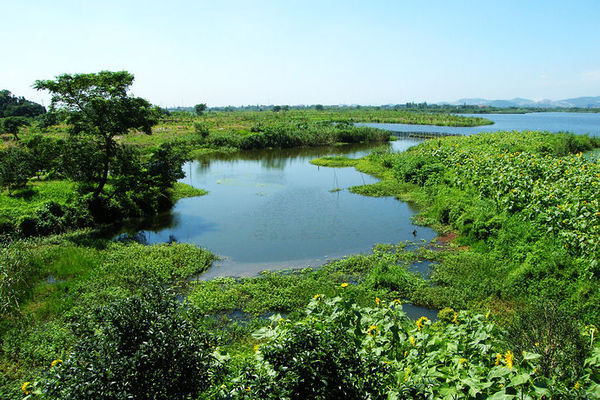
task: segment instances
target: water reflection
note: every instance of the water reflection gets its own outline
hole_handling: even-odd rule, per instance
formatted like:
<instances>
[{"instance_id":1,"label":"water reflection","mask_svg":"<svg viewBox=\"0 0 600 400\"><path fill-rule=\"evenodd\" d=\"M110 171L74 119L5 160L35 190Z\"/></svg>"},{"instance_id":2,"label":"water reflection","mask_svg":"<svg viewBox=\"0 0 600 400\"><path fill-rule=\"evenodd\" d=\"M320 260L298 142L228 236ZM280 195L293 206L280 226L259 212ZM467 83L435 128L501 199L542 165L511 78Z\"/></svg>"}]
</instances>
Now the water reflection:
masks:
<instances>
[{"instance_id":1,"label":"water reflection","mask_svg":"<svg viewBox=\"0 0 600 400\"><path fill-rule=\"evenodd\" d=\"M203 278L219 276L250 276L264 270L320 265L332 259L351 254L370 252L372 246L377 243L395 243L414 239L411 217L415 211L409 205L391 198L373 198L353 194L348 191L350 186L376 183L377 179L359 172L352 168L320 168L309 163L312 158L330 155L364 156L377 145L331 146L333 147L244 152L214 156L186 164L184 182L209 191L209 195L179 200L170 213L152 220L132 222L118 233L146 243L160 243L174 240L207 248L223 258ZM414 139L387 144L386 149L401 150L420 142ZM431 240L436 232L427 228L419 228L419 239Z\"/></svg>"}]
</instances>

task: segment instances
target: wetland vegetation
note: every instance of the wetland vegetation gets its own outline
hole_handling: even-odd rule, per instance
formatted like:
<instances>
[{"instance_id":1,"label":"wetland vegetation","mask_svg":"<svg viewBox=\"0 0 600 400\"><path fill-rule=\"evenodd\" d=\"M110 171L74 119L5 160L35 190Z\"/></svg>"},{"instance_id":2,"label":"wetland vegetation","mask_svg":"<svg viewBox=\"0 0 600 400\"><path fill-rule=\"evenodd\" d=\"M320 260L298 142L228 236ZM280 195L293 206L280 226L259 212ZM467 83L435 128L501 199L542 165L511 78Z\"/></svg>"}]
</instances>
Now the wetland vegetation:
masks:
<instances>
[{"instance_id":1,"label":"wetland vegetation","mask_svg":"<svg viewBox=\"0 0 600 400\"><path fill-rule=\"evenodd\" d=\"M392 152L385 146L362 158L324 156L310 162L325 168L354 168L380 179L376 183L353 186L348 191L363 196L392 196L418 206L417 222L437 229L441 239L431 243L375 244L371 252L344 257L316 267L267 272L247 278L226 277L197 280L218 259L212 252L187 243L140 244L132 240L106 240L95 229L101 224L157 214L181 198L207 193L179 182L183 160L197 156L235 158L233 151L366 142L387 143L390 132L352 125L356 122L392 122L471 126L487 121L438 113L415 113L404 110L344 109L266 111L151 114L104 135L90 124L80 132L76 128L86 121L74 114L53 127L31 124L3 137L1 165L3 191L0 195L0 227L3 245L0 251L0 398L84 399L165 398L381 399L460 398L597 398L600 394L600 353L596 339L599 320L600 197L600 163L582 154L600 146L598 139L580 135L539 132L499 132L428 140L403 152ZM412 313L412 304L440 311L437 320ZM144 103L117 90L132 111ZM119 88L127 87L128 76L123 75ZM110 118L130 118L117 113Z\"/></svg>"}]
</instances>

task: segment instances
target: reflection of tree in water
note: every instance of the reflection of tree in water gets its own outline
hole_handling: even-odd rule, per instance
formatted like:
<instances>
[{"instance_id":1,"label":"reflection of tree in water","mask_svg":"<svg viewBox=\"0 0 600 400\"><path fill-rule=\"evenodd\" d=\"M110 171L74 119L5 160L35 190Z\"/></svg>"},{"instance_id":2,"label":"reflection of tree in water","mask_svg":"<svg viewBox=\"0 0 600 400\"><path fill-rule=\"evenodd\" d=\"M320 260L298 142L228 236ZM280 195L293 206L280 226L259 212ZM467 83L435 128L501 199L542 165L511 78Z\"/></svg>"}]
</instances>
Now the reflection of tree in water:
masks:
<instances>
[{"instance_id":1,"label":"reflection of tree in water","mask_svg":"<svg viewBox=\"0 0 600 400\"><path fill-rule=\"evenodd\" d=\"M148 244L148 236L149 232L157 233L166 229L174 229L179 225L180 219L178 215L174 215L170 212L166 212L150 218L140 219L131 219L126 221L121 225L116 228L118 235L114 240L119 241L134 241L143 244ZM115 230L109 230L106 235L110 237L115 237ZM172 241L176 241L175 236Z\"/></svg>"},{"instance_id":2,"label":"reflection of tree in water","mask_svg":"<svg viewBox=\"0 0 600 400\"><path fill-rule=\"evenodd\" d=\"M234 161L238 160L249 161L260 161L262 167L266 169L274 169L283 170L289 162L303 158L309 159L332 155L344 155L373 149L382 147L382 143L368 143L364 144L348 144L336 146L327 146L299 148L248 150L232 153L218 153L203 157L196 160L195 165L196 172L200 174L206 172L210 169L211 161ZM192 166L186 166L184 170L188 169ZM392 147L388 144L383 146Z\"/></svg>"},{"instance_id":3,"label":"reflection of tree in water","mask_svg":"<svg viewBox=\"0 0 600 400\"><path fill-rule=\"evenodd\" d=\"M133 234L127 233L123 233L114 238L113 240L117 242L127 243L130 242L135 242L144 245L148 245L148 237L146 232L144 231L140 231L138 232Z\"/></svg>"}]
</instances>

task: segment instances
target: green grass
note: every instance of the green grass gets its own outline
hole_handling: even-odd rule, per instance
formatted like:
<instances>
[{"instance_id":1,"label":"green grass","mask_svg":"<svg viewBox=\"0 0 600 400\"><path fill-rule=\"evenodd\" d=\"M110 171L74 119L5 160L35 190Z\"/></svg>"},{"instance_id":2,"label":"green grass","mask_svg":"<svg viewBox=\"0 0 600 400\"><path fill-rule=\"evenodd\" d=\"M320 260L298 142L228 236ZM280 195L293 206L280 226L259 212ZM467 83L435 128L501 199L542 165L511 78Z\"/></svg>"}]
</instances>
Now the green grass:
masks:
<instances>
[{"instance_id":1,"label":"green grass","mask_svg":"<svg viewBox=\"0 0 600 400\"><path fill-rule=\"evenodd\" d=\"M204 190L192 187L193 186L180 182L176 182L174 186L172 195L173 201L176 201L185 198L192 197L196 197L206 195L208 192Z\"/></svg>"},{"instance_id":2,"label":"green grass","mask_svg":"<svg viewBox=\"0 0 600 400\"><path fill-rule=\"evenodd\" d=\"M75 195L75 183L64 180L38 181L34 179L28 183L26 187L14 192L11 197L6 190L0 193L0 218L15 219L20 216L33 214L40 206L49 201L53 201L63 205L71 201Z\"/></svg>"},{"instance_id":3,"label":"green grass","mask_svg":"<svg viewBox=\"0 0 600 400\"><path fill-rule=\"evenodd\" d=\"M311 164L319 166L328 167L350 167L355 166L358 160L349 158L344 156L329 156L327 157L317 158L310 161Z\"/></svg>"}]
</instances>

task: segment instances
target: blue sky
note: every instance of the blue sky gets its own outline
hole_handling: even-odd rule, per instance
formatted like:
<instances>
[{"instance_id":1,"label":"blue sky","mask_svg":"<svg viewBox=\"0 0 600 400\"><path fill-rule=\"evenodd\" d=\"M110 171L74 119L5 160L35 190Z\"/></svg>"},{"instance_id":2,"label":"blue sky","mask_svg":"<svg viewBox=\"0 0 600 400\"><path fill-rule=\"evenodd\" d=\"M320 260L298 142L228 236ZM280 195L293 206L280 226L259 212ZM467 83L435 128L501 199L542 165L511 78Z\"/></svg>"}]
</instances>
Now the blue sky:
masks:
<instances>
[{"instance_id":1,"label":"blue sky","mask_svg":"<svg viewBox=\"0 0 600 400\"><path fill-rule=\"evenodd\" d=\"M255 104L383 104L413 101L451 101L466 97L554 99L600 95L600 1L434 1L386 1L382 0L346 1L311 0L251 1L136 1L0 0L2 49L0 65L0 88L48 104L48 97L30 88L36 79L50 79L62 73L96 72L102 70L128 70L137 77L131 91L161 106L191 105L205 101L209 106Z\"/></svg>"}]
</instances>

